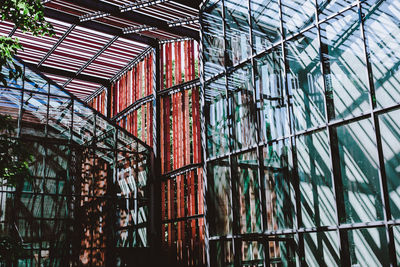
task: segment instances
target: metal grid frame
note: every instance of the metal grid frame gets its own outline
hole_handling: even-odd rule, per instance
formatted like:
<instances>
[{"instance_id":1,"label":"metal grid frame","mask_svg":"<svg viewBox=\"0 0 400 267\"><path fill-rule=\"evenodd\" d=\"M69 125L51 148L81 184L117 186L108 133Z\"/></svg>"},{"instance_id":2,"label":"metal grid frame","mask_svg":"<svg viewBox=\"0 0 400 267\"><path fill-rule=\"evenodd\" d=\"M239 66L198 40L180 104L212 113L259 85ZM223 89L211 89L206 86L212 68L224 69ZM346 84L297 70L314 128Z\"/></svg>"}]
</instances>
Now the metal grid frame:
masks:
<instances>
[{"instance_id":1,"label":"metal grid frame","mask_svg":"<svg viewBox=\"0 0 400 267\"><path fill-rule=\"evenodd\" d=\"M376 103L374 82L372 75L371 61L365 34L364 23L366 17L362 8L367 5L367 1L352 1L338 12L319 20L318 0L311 1L315 9L314 14L315 22L301 30L288 35L285 34L282 11L282 0L278 0L280 28L281 38L275 43L261 51L256 52L253 42L253 31L251 17L251 6L250 1L237 1L247 9L247 17L249 21L249 29L251 56L232 66L224 65L224 71L213 75L205 80L205 51L206 47L204 43L204 28L201 28L201 59L202 66L201 70L202 98L201 102L202 114L202 139L203 151L206 158L203 168L204 173L206 201L205 205L206 219L215 216L208 211L207 203L213 196L207 195L209 184L215 177L207 176L207 166L211 163L226 160L231 171L229 172L231 208L233 219L232 234L221 236L209 236L210 221L206 225L206 239L208 266L210 266L210 252L210 244L216 241L231 241L233 248L233 262L224 262L230 266L242 266L241 244L243 240L257 241L268 244L269 240L277 240L282 237L292 235L297 237L296 255L301 264L305 264L304 251L304 239L303 234L333 231L338 235L341 263L346 266L350 266L349 241L347 235L347 230L362 229L373 227L384 226L388 249L388 255L391 267L397 265L393 230L393 226L399 225L399 220L391 218L387 181L380 129L379 115L395 110L399 110L400 104L395 104L385 107L378 107ZM319 46L321 48L320 25L339 16L349 10L356 10L360 15L358 21L362 38L365 67L368 77L368 86L370 110L363 114L340 119L328 117L329 102L327 92L324 96L326 123L299 131L294 129L292 123L293 109L292 96L288 90L288 75L289 65L286 53L287 49L286 44L297 37L312 29L317 29ZM280 49L284 63L283 74L285 93L285 104L287 111L289 133L281 137L266 141L259 139L262 134L260 124L261 108L257 102L256 94L254 90L253 108L257 111L255 115L256 141L253 145L238 149L233 147L233 142L235 130L230 104L225 107L228 121L228 151L215 156L209 156L207 148L207 138L206 134L207 124L206 114L207 88L211 83L221 77L225 77L225 92L227 99L231 98L231 91L228 84L229 75L247 64L251 65L251 80L255 91L256 69L255 60L259 59L276 48ZM292 177L295 197L296 226L291 229L275 230L269 230L263 225L262 232L256 233L241 234L235 222L240 221L238 204L231 197L238 193L232 183L237 181L237 164L234 159L237 155L251 151L256 151L258 166L258 177L261 187L261 197L263 222L266 222L267 212L265 204L265 197L262 192L265 187L262 182L264 170L262 150L266 147L283 140L288 140L292 151L293 173ZM363 120L370 119L373 123L378 160L379 184L382 200L384 216L383 220L370 222L350 223L343 222L345 207L344 201L337 198L342 195L342 181L340 170L336 128L340 126ZM335 188L337 217L336 225L306 228L302 226L300 185L297 167L296 152L296 138L321 131L322 130L329 132L330 158L333 169L331 173ZM217 5L222 15L224 43L222 48L224 52L224 61L228 62L226 30L226 0L219 0L215 1L203 1L200 13L201 24L203 25L206 13ZM269 259L269 248L264 247L265 255L263 262L257 262L258 266L267 266L274 263ZM319 50L319 61L324 62L323 54ZM322 74L326 71L320 62ZM328 87L324 80L324 88ZM383 1L378 1L377 6Z\"/></svg>"},{"instance_id":2,"label":"metal grid frame","mask_svg":"<svg viewBox=\"0 0 400 267\"><path fill-rule=\"evenodd\" d=\"M25 49L18 54L24 60L50 76L58 83L80 98L85 99L104 86L108 87L110 82L119 71L134 58L150 47L158 47L158 41L186 37L198 39L199 22L196 18L198 8L200 1L196 0L189 3L182 1L145 1L134 3L123 1L104 1L100 2L92 0L79 1L71 0L43 1L45 16L55 27L56 37L36 37L23 33L17 29L9 22L1 22L0 27L0 34L19 37Z\"/></svg>"},{"instance_id":3,"label":"metal grid frame","mask_svg":"<svg viewBox=\"0 0 400 267\"><path fill-rule=\"evenodd\" d=\"M43 242L51 241L39 239L39 247L32 247L32 241L21 240L30 255L19 263L34 267L34 252L38 255L37 264L48 264L55 266L68 263L81 264L80 254L89 251L88 265L93 266L107 265L115 266L117 257L123 258L117 247L133 246L133 241L127 245L117 243L116 232L128 231L130 239L134 233L137 241L143 240L142 246L149 247L147 235L150 231L144 231L144 236L139 237L140 229L149 228L151 219L140 223L136 217L136 225L121 225L117 227L117 220L121 220L116 211L125 209L121 206L122 201L128 203L126 209L134 208L137 218L140 208L149 206L149 201L135 192L130 193L122 188L118 189L118 183L125 179L124 175L125 167L121 165L123 155L130 160L134 157L138 166L134 171L138 177L138 168L147 167L142 163L151 164L152 149L146 144L123 129L115 125L108 119L56 84L35 69L29 70L29 76L25 75L27 67L21 63L23 67L23 79L11 82L5 87L1 85L2 101L7 99L18 106L18 110L14 110L6 105L1 107L1 113L13 114L17 125L15 138L27 143L31 147L43 147L43 155L33 149L33 151L44 158L35 163L46 167L39 176L34 173L34 178L41 182L36 190L31 192L20 184L14 190L4 187L0 187L1 205L9 211L11 207L3 201L5 196L13 195L13 206L16 211L24 210L28 217L19 217L12 211L9 220L1 220L1 224L9 228L10 233L24 239L25 235L21 235L15 223L24 223L28 225L39 225L37 234L39 238L51 229L46 223L59 223L65 240L59 241L67 247L57 249L51 245L43 247ZM40 97L46 100L45 114L46 119L33 122L44 124L43 130L36 133L24 130L30 127L30 117L24 118L30 98ZM68 126L62 133L67 136L57 138L49 129L57 126L50 126L50 119L54 120L53 116L54 110L50 110L50 102L57 100L67 101L67 108L72 114L59 114L64 122L69 117ZM91 140L80 137L76 127L81 124L82 114L74 114L76 107L85 108L93 114L88 124L90 129L84 133L91 135ZM53 168L57 155L64 160L65 166L57 166L57 171L65 174L56 173L57 178L50 178L45 175ZM52 208L59 209L65 204L66 217L50 216L44 212ZM51 193L47 187L47 180L57 180L56 193ZM33 198L32 211L24 206L21 196ZM21 97L20 104L7 94L10 90L18 93ZM91 216L103 216L97 221L83 220L80 216L86 217L90 211ZM53 207L45 198L54 199L63 199L66 203L55 203ZM113 145L106 147L101 143L108 135ZM101 227L107 224L104 231L95 228L94 221ZM104 123L112 125L112 129L103 130ZM101 160L108 164L106 169L101 169ZM26 88L27 82L32 84L36 90ZM59 183L64 183L64 192L59 190ZM40 197L40 204L35 204L36 197ZM51 262L45 261L46 253L50 253L48 259ZM51 151L56 147L64 147L58 151ZM95 257L94 253L100 255L104 261ZM88 170L83 170L83 166L91 165ZM83 242L88 240L87 247L83 247ZM34 102L42 108L43 103ZM149 177L151 169L145 170ZM105 171L102 177L98 172ZM34 212L40 210L39 216ZM105 184L108 190L103 190ZM47 164L51 160L53 165Z\"/></svg>"}]
</instances>

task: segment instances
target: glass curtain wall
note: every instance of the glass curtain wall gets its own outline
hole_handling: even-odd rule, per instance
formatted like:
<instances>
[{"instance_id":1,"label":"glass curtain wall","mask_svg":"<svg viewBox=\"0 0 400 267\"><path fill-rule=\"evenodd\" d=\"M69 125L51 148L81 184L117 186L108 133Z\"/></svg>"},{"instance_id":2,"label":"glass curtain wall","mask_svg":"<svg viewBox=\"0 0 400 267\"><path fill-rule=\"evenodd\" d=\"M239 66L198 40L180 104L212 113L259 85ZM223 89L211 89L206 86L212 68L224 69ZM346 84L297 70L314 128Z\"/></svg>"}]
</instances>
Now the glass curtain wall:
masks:
<instances>
[{"instance_id":1,"label":"glass curtain wall","mask_svg":"<svg viewBox=\"0 0 400 267\"><path fill-rule=\"evenodd\" d=\"M206 198L210 266L281 266L305 264L315 266L397 266L400 259L399 195L400 185L400 38L400 3L395 0L380 1L376 0L355 1L351 0L212 0L203 2L201 13L202 29L202 111L204 125L207 187Z\"/></svg>"},{"instance_id":2,"label":"glass curtain wall","mask_svg":"<svg viewBox=\"0 0 400 267\"><path fill-rule=\"evenodd\" d=\"M126 248L139 247L148 247L147 233L149 196L148 183L150 168L150 148L142 142L125 131L111 123L102 115L61 89L55 84L41 75L18 63L23 70L23 77L18 80L9 80L6 85L0 84L0 114L11 116L15 124L15 137L24 143L34 160L29 168L33 178L33 183L26 181L14 187L0 186L0 234L11 236L22 243L26 251L25 256L14 266L126 266ZM9 73L7 69L3 68L3 73Z\"/></svg>"}]
</instances>

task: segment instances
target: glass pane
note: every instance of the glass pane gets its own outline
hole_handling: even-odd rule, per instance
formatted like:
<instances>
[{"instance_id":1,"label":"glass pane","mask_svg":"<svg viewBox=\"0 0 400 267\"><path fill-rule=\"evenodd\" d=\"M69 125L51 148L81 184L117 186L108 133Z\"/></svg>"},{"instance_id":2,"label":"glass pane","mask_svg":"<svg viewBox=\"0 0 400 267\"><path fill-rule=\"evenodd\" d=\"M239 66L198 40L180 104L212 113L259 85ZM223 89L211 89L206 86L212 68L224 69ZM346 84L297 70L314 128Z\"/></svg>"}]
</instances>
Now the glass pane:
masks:
<instances>
[{"instance_id":1,"label":"glass pane","mask_svg":"<svg viewBox=\"0 0 400 267\"><path fill-rule=\"evenodd\" d=\"M1 87L1 82L0 85L0 114L5 115L9 115L14 120L18 120L19 114L19 110L21 103L21 99L22 95L20 90L15 90Z\"/></svg>"},{"instance_id":2,"label":"glass pane","mask_svg":"<svg viewBox=\"0 0 400 267\"><path fill-rule=\"evenodd\" d=\"M24 94L23 110L22 115L21 134L34 136L41 137L45 137L45 129L47 122L48 95L37 94L25 91Z\"/></svg>"},{"instance_id":3,"label":"glass pane","mask_svg":"<svg viewBox=\"0 0 400 267\"><path fill-rule=\"evenodd\" d=\"M315 18L315 5L314 1L306 0L281 0L282 8L282 16L285 34L287 35L291 34L296 33L309 26L314 24Z\"/></svg>"},{"instance_id":4,"label":"glass pane","mask_svg":"<svg viewBox=\"0 0 400 267\"><path fill-rule=\"evenodd\" d=\"M249 57L251 53L250 44L250 31L248 19L248 0L225 0L224 3L225 7L226 29L227 51L229 56L230 62L227 62L227 65L230 66L235 65Z\"/></svg>"},{"instance_id":5,"label":"glass pane","mask_svg":"<svg viewBox=\"0 0 400 267\"><path fill-rule=\"evenodd\" d=\"M224 64L224 46L222 12L222 1L221 1L213 6L209 3L206 7L202 17L204 33L202 41L203 39L204 75L206 80L210 78L217 73L221 72L225 69Z\"/></svg>"},{"instance_id":6,"label":"glass pane","mask_svg":"<svg viewBox=\"0 0 400 267\"><path fill-rule=\"evenodd\" d=\"M268 241L269 251L269 256L271 264L270 266L294 266L298 266L298 264L296 265L297 259L296 257L297 241L293 234L284 235L278 236L271 238L275 241Z\"/></svg>"},{"instance_id":7,"label":"glass pane","mask_svg":"<svg viewBox=\"0 0 400 267\"><path fill-rule=\"evenodd\" d=\"M261 267L265 265L263 263L265 258L264 253L264 249L265 249L263 244L259 242L253 241L245 242L247 241L242 241L242 266L246 266Z\"/></svg>"},{"instance_id":8,"label":"glass pane","mask_svg":"<svg viewBox=\"0 0 400 267\"><path fill-rule=\"evenodd\" d=\"M219 235L219 236L223 235L232 234L232 215L231 211L232 207L231 195L230 172L229 162L227 158L222 160L215 161L207 163L208 173L208 181L209 195L207 196L209 203L208 208L208 212L210 216L210 222L209 220L210 230L210 236ZM214 179L214 177L218 177L218 179Z\"/></svg>"},{"instance_id":9,"label":"glass pane","mask_svg":"<svg viewBox=\"0 0 400 267\"><path fill-rule=\"evenodd\" d=\"M223 77L210 83L205 86L205 112L206 128L207 146L208 158L227 153L229 149L228 120L226 91L225 78Z\"/></svg>"},{"instance_id":10,"label":"glass pane","mask_svg":"<svg viewBox=\"0 0 400 267\"><path fill-rule=\"evenodd\" d=\"M333 155L334 158L340 158L340 166L343 185L343 191L345 204L346 218L346 223L361 222L367 222L381 220L383 219L383 209L381 200L378 170L378 158L374 131L371 119L367 119L346 125L337 128L337 134L339 151L339 155Z\"/></svg>"},{"instance_id":11,"label":"glass pane","mask_svg":"<svg viewBox=\"0 0 400 267\"><path fill-rule=\"evenodd\" d=\"M234 257L233 250L233 246L232 241L221 241L217 240L219 241L210 241L210 256L211 266L220 267L233 267L234 265L233 261Z\"/></svg>"},{"instance_id":12,"label":"glass pane","mask_svg":"<svg viewBox=\"0 0 400 267\"><path fill-rule=\"evenodd\" d=\"M303 226L307 228L314 227L336 225L336 210L334 190L331 171L330 156L330 151L328 141L328 135L326 130L324 130L313 134L300 136L296 141L296 146L300 184L301 197L302 217Z\"/></svg>"},{"instance_id":13,"label":"glass pane","mask_svg":"<svg viewBox=\"0 0 400 267\"><path fill-rule=\"evenodd\" d=\"M290 229L294 228L295 219L294 206L295 208L294 190L291 177L291 162L288 161L292 158L288 140L285 140L274 143L271 145L264 147L263 151L264 163L264 179L267 210L267 230Z\"/></svg>"},{"instance_id":14,"label":"glass pane","mask_svg":"<svg viewBox=\"0 0 400 267\"><path fill-rule=\"evenodd\" d=\"M236 187L238 192L232 196L236 199L236 203L240 203L237 209L240 216L240 233L251 233L263 231L261 223L260 188L258 180L258 164L256 151L246 153L241 154L235 158L237 166L237 173L238 177L236 177L237 181Z\"/></svg>"},{"instance_id":15,"label":"glass pane","mask_svg":"<svg viewBox=\"0 0 400 267\"><path fill-rule=\"evenodd\" d=\"M399 125L400 117L400 109L383 115L379 116L380 124L380 131L382 144L383 154L385 162L385 170L387 179L391 212L393 219L400 219L400 166L400 129Z\"/></svg>"},{"instance_id":16,"label":"glass pane","mask_svg":"<svg viewBox=\"0 0 400 267\"><path fill-rule=\"evenodd\" d=\"M318 0L318 9L319 19L323 19L327 17L335 14L350 6L352 3L356 3L358 1L352 0Z\"/></svg>"},{"instance_id":17,"label":"glass pane","mask_svg":"<svg viewBox=\"0 0 400 267\"><path fill-rule=\"evenodd\" d=\"M63 97L70 98L72 97L65 91L57 86L53 84L50 84L50 94L51 94Z\"/></svg>"},{"instance_id":18,"label":"glass pane","mask_svg":"<svg viewBox=\"0 0 400 267\"><path fill-rule=\"evenodd\" d=\"M386 107L398 103L400 98L400 41L398 37L400 34L400 14L398 1L390 0L388 1L365 1L368 3L363 5L363 11L365 15L365 33L370 53L370 57L376 93L377 107ZM372 2L378 2L375 4Z\"/></svg>"},{"instance_id":19,"label":"glass pane","mask_svg":"<svg viewBox=\"0 0 400 267\"><path fill-rule=\"evenodd\" d=\"M280 27L279 10L279 4L278 0L251 0L251 15L253 35L253 44L254 48L257 53L269 47L281 39Z\"/></svg>"},{"instance_id":20,"label":"glass pane","mask_svg":"<svg viewBox=\"0 0 400 267\"><path fill-rule=\"evenodd\" d=\"M339 250L338 233L335 231L328 231L330 232L307 233L303 235L304 239L305 253L305 259L308 266L340 266L340 257Z\"/></svg>"},{"instance_id":21,"label":"glass pane","mask_svg":"<svg viewBox=\"0 0 400 267\"><path fill-rule=\"evenodd\" d=\"M49 103L49 119L48 123L49 127L48 132L49 136L61 138L65 139L69 139L70 135L70 129L72 121L72 101L69 99L52 96L50 96Z\"/></svg>"},{"instance_id":22,"label":"glass pane","mask_svg":"<svg viewBox=\"0 0 400 267\"><path fill-rule=\"evenodd\" d=\"M27 89L40 92L48 93L48 84L46 80L41 76L32 70L28 69L30 68L25 68L25 82L24 86L26 90Z\"/></svg>"},{"instance_id":23,"label":"glass pane","mask_svg":"<svg viewBox=\"0 0 400 267\"><path fill-rule=\"evenodd\" d=\"M397 261L399 264L400 260L400 226L393 226L394 238L395 244L395 248Z\"/></svg>"},{"instance_id":24,"label":"glass pane","mask_svg":"<svg viewBox=\"0 0 400 267\"><path fill-rule=\"evenodd\" d=\"M256 135L255 131L256 125L256 113L254 109L253 93L253 87L251 83L252 75L250 64L249 64L244 67L237 70L228 76L228 84L229 94L231 111L233 115L233 144L234 149L242 149L250 146L256 142Z\"/></svg>"},{"instance_id":25,"label":"glass pane","mask_svg":"<svg viewBox=\"0 0 400 267\"><path fill-rule=\"evenodd\" d=\"M289 131L288 128L289 126L287 122L287 103L285 98L284 81L284 71L282 53L280 48L276 48L263 57L256 59L257 68L256 71L256 86L257 106L261 111L261 130L262 132L261 137L264 142L276 139L287 135Z\"/></svg>"},{"instance_id":26,"label":"glass pane","mask_svg":"<svg viewBox=\"0 0 400 267\"><path fill-rule=\"evenodd\" d=\"M343 118L355 116L370 110L369 99L367 70L366 68L365 57L359 24L359 15L356 9L351 9L329 20L325 23L321 24L321 50L323 55L328 107L328 115L330 119L337 118Z\"/></svg>"},{"instance_id":27,"label":"glass pane","mask_svg":"<svg viewBox=\"0 0 400 267\"><path fill-rule=\"evenodd\" d=\"M22 88L23 86L22 78L20 77L16 79L10 79L9 77L10 72L11 72L13 76L17 74L23 74L23 67L21 63L16 60L14 60L12 64L10 64L2 65L1 70L2 75L4 75L5 80L3 80L7 83L4 84L2 80L1 82L0 80L0 86L4 86L5 85L9 87L18 88Z\"/></svg>"},{"instance_id":28,"label":"glass pane","mask_svg":"<svg viewBox=\"0 0 400 267\"><path fill-rule=\"evenodd\" d=\"M323 78L321 72L320 58L319 51L320 51L317 33L317 29L314 28L302 34L301 34L293 40L288 41L286 46L287 52L287 60L289 67L287 75L290 96L292 97L294 120L296 130L304 130L324 123L325 117Z\"/></svg>"},{"instance_id":29,"label":"glass pane","mask_svg":"<svg viewBox=\"0 0 400 267\"><path fill-rule=\"evenodd\" d=\"M389 259L386 235L385 228L381 227L377 228L371 228L355 230L348 231L349 246L350 252L350 257L352 266L389 266Z\"/></svg>"},{"instance_id":30,"label":"glass pane","mask_svg":"<svg viewBox=\"0 0 400 267\"><path fill-rule=\"evenodd\" d=\"M74 101L74 105L73 126L73 133L74 131L73 139L79 144L84 144L82 143L88 144L93 139L94 127L94 112L88 107L78 101Z\"/></svg>"}]
</instances>

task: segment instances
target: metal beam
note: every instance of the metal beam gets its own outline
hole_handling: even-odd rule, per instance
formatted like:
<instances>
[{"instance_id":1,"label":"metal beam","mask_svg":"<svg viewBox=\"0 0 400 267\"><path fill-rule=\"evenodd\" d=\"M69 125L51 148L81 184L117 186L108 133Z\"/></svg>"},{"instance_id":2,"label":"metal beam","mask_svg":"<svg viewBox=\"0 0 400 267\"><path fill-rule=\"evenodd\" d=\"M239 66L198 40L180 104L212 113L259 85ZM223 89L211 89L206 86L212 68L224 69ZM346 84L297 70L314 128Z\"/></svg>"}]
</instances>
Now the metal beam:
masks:
<instances>
[{"instance_id":1,"label":"metal beam","mask_svg":"<svg viewBox=\"0 0 400 267\"><path fill-rule=\"evenodd\" d=\"M152 6L157 5L162 3L172 1L170 0L152 0L154 1L140 2L132 4L125 5L121 7L120 8L120 12L126 12L136 10L143 8Z\"/></svg>"},{"instance_id":2,"label":"metal beam","mask_svg":"<svg viewBox=\"0 0 400 267\"><path fill-rule=\"evenodd\" d=\"M112 83L119 79L122 75L126 73L132 66L136 64L141 60L147 55L152 52L152 47L149 46L137 56L133 59L124 67L120 70L111 78L106 82L108 82L108 86L107 87L109 88L111 84ZM86 102L90 100L91 98L95 97L98 93L100 89L98 90L97 90L86 98Z\"/></svg>"},{"instance_id":3,"label":"metal beam","mask_svg":"<svg viewBox=\"0 0 400 267\"><path fill-rule=\"evenodd\" d=\"M172 2L176 2L182 5L187 6L191 8L199 10L199 7L202 1L200 0L189 0L191 1L185 0L175 0Z\"/></svg>"},{"instance_id":4,"label":"metal beam","mask_svg":"<svg viewBox=\"0 0 400 267\"><path fill-rule=\"evenodd\" d=\"M181 36L186 36L198 40L199 36L199 32L194 30L183 27L169 27L168 22L151 16L146 15L140 12L131 11L120 13L120 7L104 2L92 0L65 0L68 2L87 8L97 11L100 11L104 13L108 13L116 17L128 20L135 23L145 24L149 26L156 27L161 30L174 34Z\"/></svg>"},{"instance_id":5,"label":"metal beam","mask_svg":"<svg viewBox=\"0 0 400 267\"><path fill-rule=\"evenodd\" d=\"M42 72L43 72L60 76L78 79L79 80L90 82L105 85L103 86L108 86L110 83L107 79L91 76L83 74L79 74L77 77L75 72L73 72L52 67L44 66L37 67L35 64L27 63L25 63L28 67L33 68L35 68Z\"/></svg>"},{"instance_id":6,"label":"metal beam","mask_svg":"<svg viewBox=\"0 0 400 267\"><path fill-rule=\"evenodd\" d=\"M18 27L16 26L14 26L12 30L10 32L8 36L8 37L12 37L15 33Z\"/></svg>"},{"instance_id":7,"label":"metal beam","mask_svg":"<svg viewBox=\"0 0 400 267\"><path fill-rule=\"evenodd\" d=\"M92 13L88 13L83 15L79 17L80 22L83 22L105 17L110 16L110 14L109 13L105 13L100 11L99 11Z\"/></svg>"},{"instance_id":8,"label":"metal beam","mask_svg":"<svg viewBox=\"0 0 400 267\"><path fill-rule=\"evenodd\" d=\"M79 76L83 71L86 68L96 59L110 46L119 38L119 36L115 36L105 45L90 59L75 73L75 77ZM69 80L64 83L62 87L64 88L75 78L71 77Z\"/></svg>"},{"instance_id":9,"label":"metal beam","mask_svg":"<svg viewBox=\"0 0 400 267\"><path fill-rule=\"evenodd\" d=\"M72 24L78 24L83 27L93 30L101 32L115 36L122 36L127 39L146 44L150 45L154 47L158 44L156 40L152 38L132 33L124 35L121 29L116 27L110 26L99 22L93 21L86 21L82 23L80 22L79 17L68 14L51 8L45 7L45 16L53 19L63 21ZM81 2L77 1L77 5ZM102 2L97 2L100 3Z\"/></svg>"},{"instance_id":10,"label":"metal beam","mask_svg":"<svg viewBox=\"0 0 400 267\"><path fill-rule=\"evenodd\" d=\"M108 89L103 85L101 86L97 89L90 95L86 97L83 101L86 103L90 101L94 98L96 97L104 91L102 90Z\"/></svg>"},{"instance_id":11,"label":"metal beam","mask_svg":"<svg viewBox=\"0 0 400 267\"><path fill-rule=\"evenodd\" d=\"M123 68L114 75L110 80L111 83L117 80L127 71L134 65L137 63L150 53L152 52L152 47L148 47L137 56L133 59Z\"/></svg>"},{"instance_id":12,"label":"metal beam","mask_svg":"<svg viewBox=\"0 0 400 267\"><path fill-rule=\"evenodd\" d=\"M63 41L71 32L76 26L76 24L72 24L70 27L63 35L53 46L41 60L37 65L37 67L40 67L48 58L55 50Z\"/></svg>"},{"instance_id":13,"label":"metal beam","mask_svg":"<svg viewBox=\"0 0 400 267\"><path fill-rule=\"evenodd\" d=\"M167 25L170 27L175 27L179 26L192 24L197 23L199 23L199 18L195 16L193 17L186 17L184 18L167 21ZM159 29L156 27L144 25L139 25L141 26L135 26L124 28L122 30L124 34L133 33L137 33L147 31L153 31Z\"/></svg>"},{"instance_id":14,"label":"metal beam","mask_svg":"<svg viewBox=\"0 0 400 267\"><path fill-rule=\"evenodd\" d=\"M179 26L192 24L197 23L199 23L199 17L197 16L190 16L192 17L187 17L170 21L169 20L168 25L171 27L175 27Z\"/></svg>"}]
</instances>

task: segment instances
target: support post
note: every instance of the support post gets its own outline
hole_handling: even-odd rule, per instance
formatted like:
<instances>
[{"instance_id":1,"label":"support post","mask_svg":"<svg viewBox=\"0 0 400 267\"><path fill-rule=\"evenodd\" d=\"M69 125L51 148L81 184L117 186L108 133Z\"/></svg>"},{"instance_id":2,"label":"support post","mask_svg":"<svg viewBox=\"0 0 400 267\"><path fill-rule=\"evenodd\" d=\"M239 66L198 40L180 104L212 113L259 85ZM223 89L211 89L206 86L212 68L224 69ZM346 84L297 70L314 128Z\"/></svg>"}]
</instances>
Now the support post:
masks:
<instances>
[{"instance_id":1,"label":"support post","mask_svg":"<svg viewBox=\"0 0 400 267\"><path fill-rule=\"evenodd\" d=\"M161 232L160 234L161 226L161 174L160 149L160 136L159 132L160 118L159 116L160 112L160 103L158 93L160 86L160 49L157 45L153 50L153 71L152 75L153 83L153 103L152 107L153 111L153 127L152 131L153 137L152 170L151 169L152 176L150 180L150 241L152 260L151 266L162 266L161 261L163 257L160 257L161 245Z\"/></svg>"}]
</instances>

